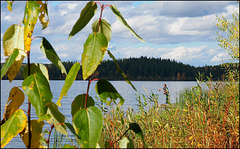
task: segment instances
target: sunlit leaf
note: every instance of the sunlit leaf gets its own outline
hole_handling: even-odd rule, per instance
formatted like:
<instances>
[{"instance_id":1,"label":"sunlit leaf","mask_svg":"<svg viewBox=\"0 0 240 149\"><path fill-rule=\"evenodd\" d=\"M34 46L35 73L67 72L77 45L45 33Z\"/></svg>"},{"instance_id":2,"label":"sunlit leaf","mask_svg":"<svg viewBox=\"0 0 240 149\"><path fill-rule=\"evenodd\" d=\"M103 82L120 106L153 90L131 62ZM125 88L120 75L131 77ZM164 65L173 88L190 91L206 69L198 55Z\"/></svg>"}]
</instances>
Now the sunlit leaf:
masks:
<instances>
[{"instance_id":1,"label":"sunlit leaf","mask_svg":"<svg viewBox=\"0 0 240 149\"><path fill-rule=\"evenodd\" d=\"M55 126L56 130L61 133L67 135L67 132L65 122L65 116L58 110L58 106L54 103L52 102L48 105L47 114L50 114L51 116L52 117L48 120L47 121Z\"/></svg>"},{"instance_id":2,"label":"sunlit leaf","mask_svg":"<svg viewBox=\"0 0 240 149\"><path fill-rule=\"evenodd\" d=\"M79 111L80 110L85 108L85 102L86 94L81 94L77 96L76 96L71 105L71 112L73 118L75 114L75 113ZM87 107L94 106L94 101L92 97L90 96L88 96L87 103Z\"/></svg>"},{"instance_id":3,"label":"sunlit leaf","mask_svg":"<svg viewBox=\"0 0 240 149\"><path fill-rule=\"evenodd\" d=\"M26 4L25 8L25 12L23 20L23 24L25 25L24 28L24 48L26 51L30 51L31 42L31 38L34 30L35 25L38 19L40 8L40 6L38 2L36 1L27 1Z\"/></svg>"},{"instance_id":4,"label":"sunlit leaf","mask_svg":"<svg viewBox=\"0 0 240 149\"><path fill-rule=\"evenodd\" d=\"M19 55L17 59L17 60L21 59L21 56L26 56L26 51L24 49L24 26L21 26L14 24L10 26L4 34L3 39L3 43L4 55L6 56L10 56L13 52L15 48L19 49Z\"/></svg>"},{"instance_id":5,"label":"sunlit leaf","mask_svg":"<svg viewBox=\"0 0 240 149\"><path fill-rule=\"evenodd\" d=\"M134 148L134 144L132 140L129 138L125 137L119 141L119 147L122 148Z\"/></svg>"},{"instance_id":6,"label":"sunlit leaf","mask_svg":"<svg viewBox=\"0 0 240 149\"><path fill-rule=\"evenodd\" d=\"M134 86L129 80L126 75L121 69L118 64L115 58L109 50L107 50L107 51L109 55L113 60L117 68L117 70L124 78L127 83L131 85L133 89L137 91L137 90Z\"/></svg>"},{"instance_id":7,"label":"sunlit leaf","mask_svg":"<svg viewBox=\"0 0 240 149\"><path fill-rule=\"evenodd\" d=\"M53 97L52 92L51 92L49 83L45 76L41 73L36 73L29 76L24 80L22 84L24 92L28 97L30 100L31 104L32 104L36 111L36 115L41 119L41 118L44 119L46 118L45 115L47 111L48 105L49 104L50 104Z\"/></svg>"},{"instance_id":8,"label":"sunlit leaf","mask_svg":"<svg viewBox=\"0 0 240 149\"><path fill-rule=\"evenodd\" d=\"M45 37L44 39L43 37L40 47L44 55L56 66L61 70L61 72L66 74L67 75L66 69L65 68L63 64L57 54L52 46Z\"/></svg>"},{"instance_id":9,"label":"sunlit leaf","mask_svg":"<svg viewBox=\"0 0 240 149\"><path fill-rule=\"evenodd\" d=\"M43 124L44 126L44 121L35 120L31 120L30 122L31 130L32 139L31 140L31 148L40 148L41 144L40 145L40 140L42 132ZM24 129L20 134L20 136L24 143L26 147L28 147L29 141L29 134L28 123L27 123Z\"/></svg>"},{"instance_id":10,"label":"sunlit leaf","mask_svg":"<svg viewBox=\"0 0 240 149\"><path fill-rule=\"evenodd\" d=\"M138 35L137 34L128 24L119 11L115 5L111 5L110 7L112 11L116 16L119 21L129 30L133 33L135 37L137 37L140 41L145 42L142 38Z\"/></svg>"},{"instance_id":11,"label":"sunlit leaf","mask_svg":"<svg viewBox=\"0 0 240 149\"><path fill-rule=\"evenodd\" d=\"M81 12L79 19L77 21L73 27L69 35L69 38L67 39L71 39L72 37L73 36L84 28L89 22L94 15L97 9L97 4L95 2L91 1L89 2L88 2Z\"/></svg>"},{"instance_id":12,"label":"sunlit leaf","mask_svg":"<svg viewBox=\"0 0 240 149\"><path fill-rule=\"evenodd\" d=\"M9 80L10 83L14 78L15 78L19 71L22 65L22 64L24 57L20 57L22 58L19 60L15 60L8 70L7 72L7 76Z\"/></svg>"},{"instance_id":13,"label":"sunlit leaf","mask_svg":"<svg viewBox=\"0 0 240 149\"><path fill-rule=\"evenodd\" d=\"M13 53L12 53L6 61L6 62L1 68L1 80L2 78L5 74L6 74L8 70L14 62L17 57L19 53L19 50L18 49L14 49Z\"/></svg>"},{"instance_id":14,"label":"sunlit leaf","mask_svg":"<svg viewBox=\"0 0 240 149\"><path fill-rule=\"evenodd\" d=\"M13 137L18 136L16 135L24 129L27 122L27 117L24 113L23 110L19 109L2 125L1 126L1 148L2 148L6 145L11 141Z\"/></svg>"},{"instance_id":15,"label":"sunlit leaf","mask_svg":"<svg viewBox=\"0 0 240 149\"><path fill-rule=\"evenodd\" d=\"M46 3L42 3L42 1L37 1L40 5L40 14L39 19L42 25L42 30L46 28L49 24L49 20L47 5L47 1L44 2ZM48 18L46 22L45 16L47 16Z\"/></svg>"},{"instance_id":16,"label":"sunlit leaf","mask_svg":"<svg viewBox=\"0 0 240 149\"><path fill-rule=\"evenodd\" d=\"M66 75L65 83L61 91L59 99L58 98L57 105L60 106L61 106L61 103L60 102L63 96L66 96L69 89L72 85L77 76L78 72L80 69L80 63L76 62L78 63L73 64L73 65L69 71L67 77Z\"/></svg>"},{"instance_id":17,"label":"sunlit leaf","mask_svg":"<svg viewBox=\"0 0 240 149\"><path fill-rule=\"evenodd\" d=\"M23 104L24 100L24 93L17 87L13 87L10 92L9 95L9 97L7 103L5 107L5 111L3 115L4 122L5 121L7 121L19 107Z\"/></svg>"},{"instance_id":18,"label":"sunlit leaf","mask_svg":"<svg viewBox=\"0 0 240 149\"><path fill-rule=\"evenodd\" d=\"M32 63L31 65L30 63L30 75L33 74L38 73L42 73L47 79L48 81L49 79L49 77L47 67L45 65L36 63ZM23 71L23 77L24 79L28 77L28 66L26 65Z\"/></svg>"},{"instance_id":19,"label":"sunlit leaf","mask_svg":"<svg viewBox=\"0 0 240 149\"><path fill-rule=\"evenodd\" d=\"M92 75L97 68L98 66L101 62L103 58L108 45L108 43L106 38L104 34L95 32L95 33L90 34L88 38L84 44L84 50L82 54L82 68L83 78L84 80L88 78L91 74Z\"/></svg>"},{"instance_id":20,"label":"sunlit leaf","mask_svg":"<svg viewBox=\"0 0 240 149\"><path fill-rule=\"evenodd\" d=\"M99 80L96 84L95 88L96 92L102 100L104 102L108 101L107 100L107 98L111 98L110 99L115 101L115 99L116 101L118 97L120 100L119 104L123 105L124 101L123 97L119 94L112 84L106 80L102 79L100 80Z\"/></svg>"},{"instance_id":21,"label":"sunlit leaf","mask_svg":"<svg viewBox=\"0 0 240 149\"><path fill-rule=\"evenodd\" d=\"M98 32L103 33L106 37L108 42L110 42L111 38L111 26L106 20L102 19L101 18L100 25L99 27L99 20L94 21L92 24L92 28L93 32Z\"/></svg>"},{"instance_id":22,"label":"sunlit leaf","mask_svg":"<svg viewBox=\"0 0 240 149\"><path fill-rule=\"evenodd\" d=\"M74 117L73 120L73 127L75 128L76 132L81 138L79 141L81 145L82 148L96 148L98 141L101 135L103 124L103 118L101 110L96 107L92 106L85 109L83 109L77 112Z\"/></svg>"},{"instance_id":23,"label":"sunlit leaf","mask_svg":"<svg viewBox=\"0 0 240 149\"><path fill-rule=\"evenodd\" d=\"M9 11L12 11L12 3L15 1L5 1L8 3L7 7Z\"/></svg>"},{"instance_id":24,"label":"sunlit leaf","mask_svg":"<svg viewBox=\"0 0 240 149\"><path fill-rule=\"evenodd\" d=\"M19 50L18 53L18 55L15 60L11 66L8 70L7 75L9 79L10 82L15 78L22 64L22 62L25 56L26 56L26 52L24 49L24 27L21 27L15 24L14 24L10 26L4 34L3 39L3 43L4 55L6 56L10 56L16 48Z\"/></svg>"}]
</instances>

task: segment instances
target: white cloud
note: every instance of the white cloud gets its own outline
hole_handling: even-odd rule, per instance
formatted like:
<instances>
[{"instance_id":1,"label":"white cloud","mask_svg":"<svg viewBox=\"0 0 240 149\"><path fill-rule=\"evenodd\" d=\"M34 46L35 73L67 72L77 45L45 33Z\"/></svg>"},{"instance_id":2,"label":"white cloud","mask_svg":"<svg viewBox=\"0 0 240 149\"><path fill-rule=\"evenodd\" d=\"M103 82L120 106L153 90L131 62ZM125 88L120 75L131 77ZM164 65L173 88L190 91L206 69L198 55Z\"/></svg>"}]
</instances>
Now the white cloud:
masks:
<instances>
[{"instance_id":1,"label":"white cloud","mask_svg":"<svg viewBox=\"0 0 240 149\"><path fill-rule=\"evenodd\" d=\"M5 20L11 20L12 17L10 15L4 16L3 20L4 19Z\"/></svg>"},{"instance_id":2,"label":"white cloud","mask_svg":"<svg viewBox=\"0 0 240 149\"><path fill-rule=\"evenodd\" d=\"M190 17L178 18L176 21L169 25L167 27L169 31L169 34L174 35L196 35L200 36L209 34L211 31L211 29L215 27L215 22L216 18L215 15L208 15L206 16L200 17L196 17L194 18Z\"/></svg>"},{"instance_id":3,"label":"white cloud","mask_svg":"<svg viewBox=\"0 0 240 149\"><path fill-rule=\"evenodd\" d=\"M196 47L183 47L181 46L176 48L170 49L170 52L166 51L164 52L167 53L162 55L163 58L167 58L174 59L178 61L183 61L187 62L204 56L202 51L206 48L206 46Z\"/></svg>"},{"instance_id":4,"label":"white cloud","mask_svg":"<svg viewBox=\"0 0 240 149\"><path fill-rule=\"evenodd\" d=\"M230 59L230 57L228 53L226 52L228 51L222 51L224 52L216 53L216 54L213 58L212 57L210 61L213 62L218 62L219 63Z\"/></svg>"},{"instance_id":5,"label":"white cloud","mask_svg":"<svg viewBox=\"0 0 240 149\"><path fill-rule=\"evenodd\" d=\"M238 6L231 2L168 2L164 1L148 2L143 2L137 6L135 2L109 1L105 1L100 4L115 4L132 29L147 42L144 44L134 37L132 33L123 26L116 18L109 7L105 9L103 15L103 19L106 19L112 25L112 38L109 49L112 49L113 54L118 58L137 57L143 56L156 57L161 57L173 59L191 64L195 63L199 63L200 65L217 63L221 59L227 57L228 53L223 54L222 49L215 47L211 47L206 44L201 44L195 45L191 43L203 43L209 42L212 46L216 41L216 15L223 15L230 18L233 11L238 9ZM68 35L80 15L81 10L83 9L87 2L68 1L60 2L48 1L48 9L50 22L49 26L45 30L41 30L41 23L38 21L34 31L34 36L45 36L52 45L63 61L66 60L80 60L83 49L83 45L86 40L88 35L92 32L91 23L99 17L100 8L98 4L98 9L94 17L84 29L70 40L68 40ZM1 26L1 38L8 27L13 24L18 24L23 19L25 2L16 2L13 3L13 12L8 11L6 7L8 3L1 3L5 6L1 6ZM41 54L39 46L39 40L36 40L32 46L32 61L43 62L49 61ZM1 61L3 60L3 56L1 54Z\"/></svg>"}]
</instances>

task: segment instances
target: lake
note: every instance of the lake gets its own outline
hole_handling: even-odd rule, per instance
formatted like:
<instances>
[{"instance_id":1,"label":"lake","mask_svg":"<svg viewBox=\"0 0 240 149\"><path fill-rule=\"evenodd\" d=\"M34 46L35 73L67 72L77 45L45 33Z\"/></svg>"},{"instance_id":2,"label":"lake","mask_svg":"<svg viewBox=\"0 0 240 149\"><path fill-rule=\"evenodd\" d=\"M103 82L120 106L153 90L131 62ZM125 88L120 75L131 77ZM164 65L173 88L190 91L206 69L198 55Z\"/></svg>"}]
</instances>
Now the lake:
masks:
<instances>
[{"instance_id":1,"label":"lake","mask_svg":"<svg viewBox=\"0 0 240 149\"><path fill-rule=\"evenodd\" d=\"M131 81L140 94L147 95L145 88L148 92L148 93L152 92L155 94L159 94L159 103L161 104L166 102L165 94L164 96L162 91L158 92L158 89L163 88L163 84L167 84L169 90L170 98L170 103L175 103L177 95L180 91L197 85L196 81ZM87 92L87 88L88 82L86 81L75 81L69 90L66 97L63 97L61 101L62 105L59 109L66 117L71 123L71 119L72 121L71 114L71 104L74 99L77 95L82 94ZM132 107L136 112L138 109L136 99L137 92L125 81L109 81L115 87L118 92L125 100L123 107L125 109ZM4 110L11 88L21 86L23 80L13 80L10 84L8 80L1 80L1 119L3 118L3 114ZM50 80L50 85L52 93L53 93L53 97L52 102L56 103L59 97L62 88L64 84L64 80ZM24 144L18 135L11 140L9 144L4 147L8 148L25 148ZM91 83L89 94L95 100L97 95L95 89L96 81ZM27 111L28 104L26 96L24 103L20 108ZM31 112L31 119L37 119L35 112L35 110L32 105ZM50 129L50 125L46 123L42 129ZM53 138L53 135L50 136ZM53 132L52 134L54 134L54 130Z\"/></svg>"}]
</instances>

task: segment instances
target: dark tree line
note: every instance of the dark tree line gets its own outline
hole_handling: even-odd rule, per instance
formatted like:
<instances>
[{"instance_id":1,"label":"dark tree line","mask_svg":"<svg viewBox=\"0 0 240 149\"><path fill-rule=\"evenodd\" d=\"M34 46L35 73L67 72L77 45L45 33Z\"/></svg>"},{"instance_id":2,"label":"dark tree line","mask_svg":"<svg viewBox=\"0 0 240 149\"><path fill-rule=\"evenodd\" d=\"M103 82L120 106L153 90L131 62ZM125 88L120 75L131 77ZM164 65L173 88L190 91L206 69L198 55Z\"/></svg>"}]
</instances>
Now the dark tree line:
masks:
<instances>
[{"instance_id":1,"label":"dark tree line","mask_svg":"<svg viewBox=\"0 0 240 149\"><path fill-rule=\"evenodd\" d=\"M160 81L164 80L175 81L181 80L186 81L193 81L197 79L199 73L205 77L201 78L205 80L212 74L212 80L223 80L226 75L226 68L222 65L210 66L196 67L181 63L174 60L157 58L150 58L141 56L143 57L138 58L134 58L118 59L117 61L123 72L127 75L129 80L137 80ZM93 74L95 78L105 79L112 80L122 80L124 79L121 74L118 73L114 62L111 60L106 60L101 63L97 69L97 71ZM62 74L58 68L54 65L50 64L45 64L48 70L50 80L63 80L66 76ZM68 73L72 65L77 61L68 61L63 63ZM15 79L19 80L23 79L22 74L23 74L23 70L26 65L27 64L23 64L20 70ZM77 76L77 80L82 80L82 73L81 68ZM4 76L3 79L7 79L7 76ZM230 63L230 68L232 65Z\"/></svg>"}]
</instances>

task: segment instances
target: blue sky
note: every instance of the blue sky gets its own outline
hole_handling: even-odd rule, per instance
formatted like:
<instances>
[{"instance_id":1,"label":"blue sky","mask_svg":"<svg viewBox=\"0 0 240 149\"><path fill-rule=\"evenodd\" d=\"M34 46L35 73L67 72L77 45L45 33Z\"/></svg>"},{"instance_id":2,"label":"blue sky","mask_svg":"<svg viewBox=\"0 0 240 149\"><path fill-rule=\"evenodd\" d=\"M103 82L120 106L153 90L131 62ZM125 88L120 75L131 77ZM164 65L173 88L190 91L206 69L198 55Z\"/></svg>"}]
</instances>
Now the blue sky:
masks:
<instances>
[{"instance_id":1,"label":"blue sky","mask_svg":"<svg viewBox=\"0 0 240 149\"><path fill-rule=\"evenodd\" d=\"M223 15L231 19L231 14L238 9L238 3L231 1L199 1L195 2L185 1L177 1L173 2L161 1L149 1L145 2L131 1L101 1L101 3L108 4L114 4L119 10L128 23L146 42L142 43L131 34L116 18L110 8L106 8L103 13L103 19L107 20L112 25L112 37L108 48L113 53L116 58L120 58L139 57L143 56L168 59L175 59L176 61L195 66L214 65L220 64L224 62L229 62L230 57L225 49L220 48L215 38L218 30L216 26L217 21L215 17ZM73 26L79 17L81 11L88 1L62 1L58 2L54 1L48 1L48 9L50 21L49 27L41 31L41 25L38 20L34 31L33 36L44 36L52 45L58 54L62 61L75 60L80 62L84 43L91 32L91 23L99 17L100 8L98 4L98 9L95 15L90 22L84 29L69 40L68 36ZM1 1L1 62L4 62L6 58L3 53L2 42L2 38L7 28L13 24L18 24L23 19L25 2L19 2L15 1L13 4L13 12L8 11L6 2ZM40 50L40 39L36 39L32 41L31 54L31 63L49 63ZM105 59L109 58L106 53ZM25 58L24 62L28 61Z\"/></svg>"}]
</instances>

